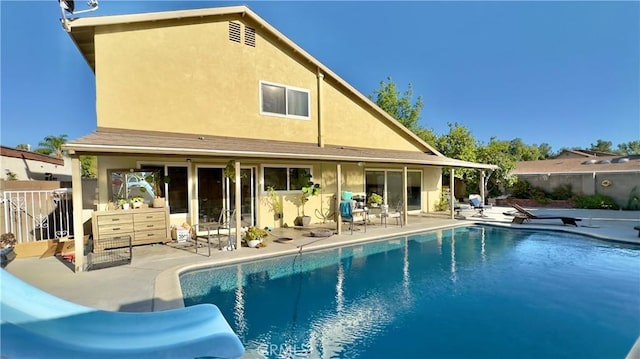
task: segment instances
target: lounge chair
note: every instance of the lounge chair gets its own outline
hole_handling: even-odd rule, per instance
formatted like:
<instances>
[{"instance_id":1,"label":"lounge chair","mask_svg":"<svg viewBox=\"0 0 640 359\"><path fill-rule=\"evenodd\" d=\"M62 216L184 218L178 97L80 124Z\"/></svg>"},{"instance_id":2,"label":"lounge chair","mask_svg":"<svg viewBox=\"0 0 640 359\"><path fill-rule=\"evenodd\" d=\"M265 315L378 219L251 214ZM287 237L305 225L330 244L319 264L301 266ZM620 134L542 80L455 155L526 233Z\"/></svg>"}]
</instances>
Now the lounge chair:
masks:
<instances>
[{"instance_id":1,"label":"lounge chair","mask_svg":"<svg viewBox=\"0 0 640 359\"><path fill-rule=\"evenodd\" d=\"M491 206L485 205L481 202L481 200L477 197L470 196L469 200L471 205L473 209L477 211L477 214L474 216L485 217L484 212L485 209L491 208Z\"/></svg>"},{"instance_id":2,"label":"lounge chair","mask_svg":"<svg viewBox=\"0 0 640 359\"><path fill-rule=\"evenodd\" d=\"M236 358L244 354L244 347L218 308L212 304L201 304L184 308L150 313L110 312L87 307L58 298L26 283L3 269L0 273L1 296L0 301L1 322L0 333L0 350L2 357L15 358L189 358L201 357Z\"/></svg>"},{"instance_id":3,"label":"lounge chair","mask_svg":"<svg viewBox=\"0 0 640 359\"><path fill-rule=\"evenodd\" d=\"M340 202L340 215L343 222L347 222L350 226L351 234L353 234L354 228L355 223L364 223L364 230L366 233L366 229L368 216L366 209L356 209L356 201L352 200L344 200Z\"/></svg>"},{"instance_id":4,"label":"lounge chair","mask_svg":"<svg viewBox=\"0 0 640 359\"><path fill-rule=\"evenodd\" d=\"M542 215L536 215L515 203L510 205L517 210L512 223L517 223L521 224L525 222L528 222L533 219L560 219L564 225L569 225L578 226L576 222L582 220L578 218L564 216Z\"/></svg>"}]
</instances>

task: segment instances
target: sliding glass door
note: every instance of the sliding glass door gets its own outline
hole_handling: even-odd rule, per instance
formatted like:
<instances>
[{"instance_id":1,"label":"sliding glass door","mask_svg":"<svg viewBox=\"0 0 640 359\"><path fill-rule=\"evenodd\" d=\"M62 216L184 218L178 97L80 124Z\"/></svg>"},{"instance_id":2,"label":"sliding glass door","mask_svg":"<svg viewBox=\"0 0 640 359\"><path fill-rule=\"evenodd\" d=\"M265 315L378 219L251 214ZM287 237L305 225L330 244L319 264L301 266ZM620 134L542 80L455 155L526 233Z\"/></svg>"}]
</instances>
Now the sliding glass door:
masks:
<instances>
[{"instance_id":1,"label":"sliding glass door","mask_svg":"<svg viewBox=\"0 0 640 359\"><path fill-rule=\"evenodd\" d=\"M403 197L402 176L404 172L397 170L365 170L365 189L367 197L372 193L382 194L384 203L392 207L398 206L402 203ZM408 171L407 178L407 190L408 199L407 204L408 210L420 210L421 206L422 176L420 171Z\"/></svg>"},{"instance_id":2,"label":"sliding glass door","mask_svg":"<svg viewBox=\"0 0 640 359\"><path fill-rule=\"evenodd\" d=\"M235 183L224 176L224 169L215 167L198 167L197 173L198 222L213 222L218 221L220 214L223 210L229 209L233 211L235 208ZM241 209L242 225L247 226L255 224L255 172L253 168L241 168L241 196L240 200L241 204Z\"/></svg>"}]
</instances>

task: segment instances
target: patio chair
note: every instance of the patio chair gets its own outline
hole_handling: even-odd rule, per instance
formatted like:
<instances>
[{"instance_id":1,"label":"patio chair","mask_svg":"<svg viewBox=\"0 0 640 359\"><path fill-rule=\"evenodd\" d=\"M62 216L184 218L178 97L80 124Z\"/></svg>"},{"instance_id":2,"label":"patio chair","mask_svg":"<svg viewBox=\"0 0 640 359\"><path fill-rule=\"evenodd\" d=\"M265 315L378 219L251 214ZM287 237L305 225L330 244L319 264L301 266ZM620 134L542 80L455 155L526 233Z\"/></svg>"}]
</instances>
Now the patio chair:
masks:
<instances>
[{"instance_id":1,"label":"patio chair","mask_svg":"<svg viewBox=\"0 0 640 359\"><path fill-rule=\"evenodd\" d=\"M353 234L354 228L355 223L364 223L364 230L366 233L367 222L368 216L366 207L363 209L356 209L356 204L354 200L345 201L344 200L340 202L340 214L343 222L349 223L350 227L351 234Z\"/></svg>"},{"instance_id":2,"label":"patio chair","mask_svg":"<svg viewBox=\"0 0 640 359\"><path fill-rule=\"evenodd\" d=\"M484 205L481 201L480 197L477 195L471 195L470 194L469 199L471 206L477 213L477 214L473 216L482 217L486 217L484 213L484 209L493 208L489 205Z\"/></svg>"},{"instance_id":3,"label":"patio chair","mask_svg":"<svg viewBox=\"0 0 640 359\"><path fill-rule=\"evenodd\" d=\"M512 223L516 223L520 224L531 221L533 219L560 219L564 225L569 225L578 226L576 222L582 219L578 218L563 216L541 215L536 215L515 203L510 205L517 210Z\"/></svg>"},{"instance_id":4,"label":"patio chair","mask_svg":"<svg viewBox=\"0 0 640 359\"><path fill-rule=\"evenodd\" d=\"M403 222L401 204L392 211L389 210L389 206L388 204L384 204L382 205L381 206L381 211L380 215L381 219L381 224L385 223L384 224L386 229L387 225L388 219L393 218L396 220L396 224L401 226L402 227L403 226Z\"/></svg>"},{"instance_id":5,"label":"patio chair","mask_svg":"<svg viewBox=\"0 0 640 359\"><path fill-rule=\"evenodd\" d=\"M211 241L215 230L215 235L218 241L218 249L223 250L231 250L235 249L235 243L232 243L231 238L231 229L234 225L235 210L221 210L218 222L207 222L195 224L193 227L194 231L192 237L195 247L196 254L200 246L199 241L203 241L203 247L206 243L208 250L208 256L211 256ZM226 248L222 246L222 239L225 235L228 239Z\"/></svg>"},{"instance_id":6,"label":"patio chair","mask_svg":"<svg viewBox=\"0 0 640 359\"><path fill-rule=\"evenodd\" d=\"M201 357L236 358L244 354L244 347L218 308L212 304L200 304L178 309L144 313L132 313L104 311L70 302L45 292L21 280L3 269L0 272L0 308L2 315L0 334L0 347L3 357L12 358L43 358L50 357L73 358L156 358L163 357L188 358Z\"/></svg>"}]
</instances>

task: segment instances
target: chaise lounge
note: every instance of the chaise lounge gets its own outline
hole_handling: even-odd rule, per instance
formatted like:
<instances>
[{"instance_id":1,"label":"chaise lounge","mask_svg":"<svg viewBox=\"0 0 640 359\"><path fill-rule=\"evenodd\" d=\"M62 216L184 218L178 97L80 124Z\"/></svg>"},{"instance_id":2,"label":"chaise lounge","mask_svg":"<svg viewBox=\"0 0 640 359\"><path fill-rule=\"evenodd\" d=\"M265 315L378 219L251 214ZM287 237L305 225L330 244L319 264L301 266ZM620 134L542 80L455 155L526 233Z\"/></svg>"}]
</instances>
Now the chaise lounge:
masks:
<instances>
[{"instance_id":1,"label":"chaise lounge","mask_svg":"<svg viewBox=\"0 0 640 359\"><path fill-rule=\"evenodd\" d=\"M533 219L560 219L564 225L572 225L577 227L577 221L581 221L581 219L572 217L562 216L540 215L536 215L515 203L510 205L517 210L512 223L516 223L521 224L529 221Z\"/></svg>"}]
</instances>

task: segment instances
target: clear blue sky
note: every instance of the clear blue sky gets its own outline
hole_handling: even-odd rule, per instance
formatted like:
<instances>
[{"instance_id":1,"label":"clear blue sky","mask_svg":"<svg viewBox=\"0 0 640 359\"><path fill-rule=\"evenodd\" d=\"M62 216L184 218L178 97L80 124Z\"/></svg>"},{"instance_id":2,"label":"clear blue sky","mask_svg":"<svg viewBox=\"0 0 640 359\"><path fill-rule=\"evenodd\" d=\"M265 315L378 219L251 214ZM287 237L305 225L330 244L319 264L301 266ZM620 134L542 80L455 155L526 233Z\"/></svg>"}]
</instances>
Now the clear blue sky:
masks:
<instances>
[{"instance_id":1,"label":"clear blue sky","mask_svg":"<svg viewBox=\"0 0 640 359\"><path fill-rule=\"evenodd\" d=\"M555 152L562 147L588 147L599 139L613 141L614 148L620 143L640 139L640 2L364 2L320 2L122 1L100 0L100 9L91 16L245 4L320 61L364 94L370 96L389 75L402 91L413 83L414 96L422 96L425 104L420 123L439 135L448 131L447 122L457 122L469 128L478 140L485 143L493 136L505 141L520 137L527 144L549 143ZM26 142L34 147L47 135L66 134L72 139L91 133L96 128L94 76L67 34L61 28L57 1L1 1L1 143L9 147ZM86 9L85 1L76 1L76 9Z\"/></svg>"}]
</instances>

